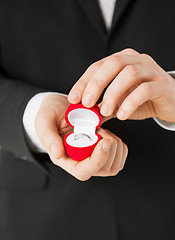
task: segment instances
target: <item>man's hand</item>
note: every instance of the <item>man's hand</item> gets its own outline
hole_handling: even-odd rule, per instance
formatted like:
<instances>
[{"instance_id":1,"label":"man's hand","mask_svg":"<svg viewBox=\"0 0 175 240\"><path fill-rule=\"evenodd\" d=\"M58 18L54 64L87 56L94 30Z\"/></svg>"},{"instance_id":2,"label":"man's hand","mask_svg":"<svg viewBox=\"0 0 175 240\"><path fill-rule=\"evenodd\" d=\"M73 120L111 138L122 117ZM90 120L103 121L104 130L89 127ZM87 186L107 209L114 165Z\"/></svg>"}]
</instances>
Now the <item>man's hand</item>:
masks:
<instances>
[{"instance_id":1,"label":"man's hand","mask_svg":"<svg viewBox=\"0 0 175 240\"><path fill-rule=\"evenodd\" d=\"M66 96L58 95L54 94L46 97L42 103L42 104L37 114L35 121L35 126L37 135L41 143L48 153L52 153L55 157L59 158L63 156L65 154L65 150L63 144L62 137L63 139L64 135L71 131L71 127L67 126L69 125L64 121L65 113L69 104L69 103Z\"/></svg>"},{"instance_id":2,"label":"man's hand","mask_svg":"<svg viewBox=\"0 0 175 240\"><path fill-rule=\"evenodd\" d=\"M126 159L128 153L128 149L126 145L118 138L107 130L103 130L102 128L96 132L101 135L102 139L97 145L92 153L91 157L85 159L79 162L74 160L70 158L65 154L62 158L57 158L51 153L49 154L51 159L54 164L62 168L73 176L79 180L83 181L87 180L93 176L107 177L116 175L123 169Z\"/></svg>"},{"instance_id":3,"label":"man's hand","mask_svg":"<svg viewBox=\"0 0 175 240\"><path fill-rule=\"evenodd\" d=\"M54 164L62 168L76 178L83 181L88 180L92 176L113 176L117 174L123 167L126 159L128 150L126 145L117 137L108 131L100 128L97 132L101 135L102 139L97 145L93 151L92 156L80 162L78 162L68 157L65 151L62 140L65 135L72 130L64 120L66 110L69 104L66 96L55 95L51 95L45 98L36 117L36 131L41 143L45 148Z\"/></svg>"},{"instance_id":4,"label":"man's hand","mask_svg":"<svg viewBox=\"0 0 175 240\"><path fill-rule=\"evenodd\" d=\"M81 101L87 107L91 107L95 104L105 88L107 87L104 94L103 100L100 105L102 115L108 119L113 117L117 117L121 120L132 119L143 119L153 117L158 117L163 120L175 122L175 80L168 74L149 56L145 54L141 54L131 49L126 49L107 57L91 65L73 87L69 94L68 98L71 103L77 103Z\"/></svg>"}]
</instances>

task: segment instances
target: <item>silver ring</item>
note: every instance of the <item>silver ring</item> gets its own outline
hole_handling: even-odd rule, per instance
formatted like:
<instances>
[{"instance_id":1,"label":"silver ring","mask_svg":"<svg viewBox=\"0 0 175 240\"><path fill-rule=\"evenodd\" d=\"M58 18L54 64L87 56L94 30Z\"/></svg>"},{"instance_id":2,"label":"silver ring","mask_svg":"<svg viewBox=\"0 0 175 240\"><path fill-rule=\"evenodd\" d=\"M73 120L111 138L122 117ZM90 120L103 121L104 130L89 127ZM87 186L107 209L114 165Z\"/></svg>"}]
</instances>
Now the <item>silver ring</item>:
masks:
<instances>
[{"instance_id":1,"label":"silver ring","mask_svg":"<svg viewBox=\"0 0 175 240\"><path fill-rule=\"evenodd\" d=\"M89 135L82 133L78 133L80 134L77 134L74 136L74 140L82 139L83 138L88 138L91 142L91 137Z\"/></svg>"}]
</instances>

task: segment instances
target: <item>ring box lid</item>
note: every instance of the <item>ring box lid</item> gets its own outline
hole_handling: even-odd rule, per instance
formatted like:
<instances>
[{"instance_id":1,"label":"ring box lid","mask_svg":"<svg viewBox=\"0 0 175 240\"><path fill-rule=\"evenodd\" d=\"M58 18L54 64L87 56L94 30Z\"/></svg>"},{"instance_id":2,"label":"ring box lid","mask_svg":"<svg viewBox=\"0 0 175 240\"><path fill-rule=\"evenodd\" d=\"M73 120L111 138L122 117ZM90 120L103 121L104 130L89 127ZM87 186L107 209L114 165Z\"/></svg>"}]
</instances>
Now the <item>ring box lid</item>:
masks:
<instances>
[{"instance_id":1,"label":"ring box lid","mask_svg":"<svg viewBox=\"0 0 175 240\"><path fill-rule=\"evenodd\" d=\"M100 110L97 104L95 104L92 108L88 108L82 105L84 104L80 103L78 104L70 104L65 114L65 119L68 124L69 125L74 128L74 134L85 133L83 134L91 135L95 134L95 130L101 125L102 121L102 117L100 113Z\"/></svg>"}]
</instances>

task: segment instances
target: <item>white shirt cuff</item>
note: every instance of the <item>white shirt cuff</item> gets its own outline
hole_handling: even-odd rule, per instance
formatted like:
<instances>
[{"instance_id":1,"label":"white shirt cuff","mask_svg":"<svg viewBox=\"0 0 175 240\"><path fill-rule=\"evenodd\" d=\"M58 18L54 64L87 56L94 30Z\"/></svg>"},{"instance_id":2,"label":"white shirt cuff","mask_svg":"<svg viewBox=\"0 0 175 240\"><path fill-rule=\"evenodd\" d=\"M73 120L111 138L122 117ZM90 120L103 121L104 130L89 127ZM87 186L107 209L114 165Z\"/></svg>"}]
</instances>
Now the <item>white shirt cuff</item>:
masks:
<instances>
[{"instance_id":1,"label":"white shirt cuff","mask_svg":"<svg viewBox=\"0 0 175 240\"><path fill-rule=\"evenodd\" d=\"M171 131L175 131L175 123L174 122L170 122L163 120L162 120L159 118L154 118L155 122L160 126L165 129Z\"/></svg>"},{"instance_id":2,"label":"white shirt cuff","mask_svg":"<svg viewBox=\"0 0 175 240\"><path fill-rule=\"evenodd\" d=\"M175 131L175 122L170 122L163 120L162 120L159 118L154 118L155 122L160 126L165 129L171 131ZM170 74L175 80L175 71L169 71L166 73Z\"/></svg>"},{"instance_id":3,"label":"white shirt cuff","mask_svg":"<svg viewBox=\"0 0 175 240\"><path fill-rule=\"evenodd\" d=\"M67 96L67 95L55 92L42 92L44 93L39 93L32 97L28 103L25 109L23 117L23 123L26 134L27 140L30 147L34 152L41 152L46 153L46 151L44 147L41 143L37 135L35 127L35 119L41 105L46 96L52 95L54 94Z\"/></svg>"},{"instance_id":4,"label":"white shirt cuff","mask_svg":"<svg viewBox=\"0 0 175 240\"><path fill-rule=\"evenodd\" d=\"M167 73L173 77L175 80L175 70L173 71L168 71Z\"/></svg>"}]
</instances>

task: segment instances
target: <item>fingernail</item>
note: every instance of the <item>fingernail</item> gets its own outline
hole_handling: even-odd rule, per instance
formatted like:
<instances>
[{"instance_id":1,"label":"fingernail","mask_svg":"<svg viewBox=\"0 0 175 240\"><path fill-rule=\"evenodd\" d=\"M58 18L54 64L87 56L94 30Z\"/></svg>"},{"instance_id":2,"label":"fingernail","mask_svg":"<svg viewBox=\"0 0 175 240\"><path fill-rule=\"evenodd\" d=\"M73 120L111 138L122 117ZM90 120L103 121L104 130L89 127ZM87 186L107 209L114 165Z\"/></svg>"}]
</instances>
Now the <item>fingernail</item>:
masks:
<instances>
[{"instance_id":1,"label":"fingernail","mask_svg":"<svg viewBox=\"0 0 175 240\"><path fill-rule=\"evenodd\" d=\"M108 109L107 105L103 103L101 107L100 111L102 115L106 115L108 113Z\"/></svg>"},{"instance_id":2,"label":"fingernail","mask_svg":"<svg viewBox=\"0 0 175 240\"><path fill-rule=\"evenodd\" d=\"M72 91L69 96L70 99L73 100L77 100L79 97L80 96L78 91Z\"/></svg>"},{"instance_id":3,"label":"fingernail","mask_svg":"<svg viewBox=\"0 0 175 240\"><path fill-rule=\"evenodd\" d=\"M110 148L111 142L110 140L105 140L105 141L102 146L103 150L106 152L108 152Z\"/></svg>"},{"instance_id":4,"label":"fingernail","mask_svg":"<svg viewBox=\"0 0 175 240\"><path fill-rule=\"evenodd\" d=\"M117 114L117 117L120 119L124 119L125 117L125 112L123 110L119 110Z\"/></svg>"},{"instance_id":5,"label":"fingernail","mask_svg":"<svg viewBox=\"0 0 175 240\"><path fill-rule=\"evenodd\" d=\"M92 102L92 99L90 94L88 93L87 92L83 98L83 105L90 106Z\"/></svg>"}]
</instances>

